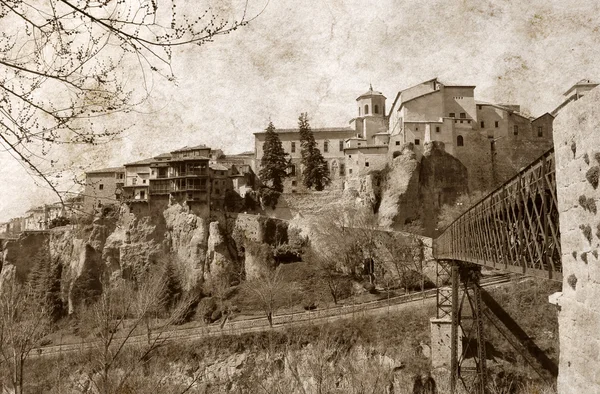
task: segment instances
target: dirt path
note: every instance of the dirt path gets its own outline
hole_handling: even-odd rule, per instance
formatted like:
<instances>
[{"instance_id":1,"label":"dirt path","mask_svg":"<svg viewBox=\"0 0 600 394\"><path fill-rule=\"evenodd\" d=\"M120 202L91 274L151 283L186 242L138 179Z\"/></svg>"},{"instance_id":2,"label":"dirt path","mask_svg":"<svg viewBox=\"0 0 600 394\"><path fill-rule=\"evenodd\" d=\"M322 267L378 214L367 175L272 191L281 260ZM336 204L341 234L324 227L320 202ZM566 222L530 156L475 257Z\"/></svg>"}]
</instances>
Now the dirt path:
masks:
<instances>
[{"instance_id":1,"label":"dirt path","mask_svg":"<svg viewBox=\"0 0 600 394\"><path fill-rule=\"evenodd\" d=\"M226 323L222 329L219 324L200 327L181 328L168 330L158 334L152 334L149 339L147 334L140 334L132 336L126 342L130 345L136 344L140 345L146 343L150 340L158 339L161 343L167 343L173 341L188 341L224 335L238 335L275 329L280 330L294 327L331 322L335 320L385 314L416 306L420 303L427 304L434 302L437 294L436 288L425 291L361 304L342 306L335 308L280 315L273 317L274 324L271 329L266 318L257 318L237 321L233 320ZM57 355L95 349L100 345L100 341L86 341L81 343L44 346L33 350L31 354L39 357ZM482 280L482 287L494 287L502 285L510 281L510 275L501 275ZM115 343L121 343L123 339L116 339Z\"/></svg>"}]
</instances>

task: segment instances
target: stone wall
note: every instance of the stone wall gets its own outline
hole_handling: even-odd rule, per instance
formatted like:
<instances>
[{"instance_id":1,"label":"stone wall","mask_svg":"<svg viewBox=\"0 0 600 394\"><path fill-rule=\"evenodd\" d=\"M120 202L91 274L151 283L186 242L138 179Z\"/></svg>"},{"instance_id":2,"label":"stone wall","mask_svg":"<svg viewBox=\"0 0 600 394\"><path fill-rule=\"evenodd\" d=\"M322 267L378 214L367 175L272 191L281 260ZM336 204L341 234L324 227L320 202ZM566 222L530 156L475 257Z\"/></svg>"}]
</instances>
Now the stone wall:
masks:
<instances>
[{"instance_id":1,"label":"stone wall","mask_svg":"<svg viewBox=\"0 0 600 394\"><path fill-rule=\"evenodd\" d=\"M596 89L582 99L570 104L561 111L554 124L554 144L556 148L556 159L558 204L560 211L560 226L563 272L563 293L553 296L560 308L559 320L560 358L559 362L558 393L598 393L600 388L600 263L598 256L600 245L600 217L595 206L600 199L600 189L598 189L598 176L600 169L600 90Z\"/></svg>"}]
</instances>

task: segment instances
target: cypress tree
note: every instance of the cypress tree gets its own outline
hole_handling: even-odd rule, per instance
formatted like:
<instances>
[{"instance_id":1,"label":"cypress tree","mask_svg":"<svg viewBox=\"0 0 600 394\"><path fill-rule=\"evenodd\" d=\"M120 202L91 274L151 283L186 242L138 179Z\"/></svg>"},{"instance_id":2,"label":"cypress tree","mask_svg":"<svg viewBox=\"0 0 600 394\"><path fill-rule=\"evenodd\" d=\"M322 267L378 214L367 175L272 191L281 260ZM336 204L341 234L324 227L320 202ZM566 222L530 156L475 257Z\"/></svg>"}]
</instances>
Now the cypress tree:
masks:
<instances>
[{"instance_id":1,"label":"cypress tree","mask_svg":"<svg viewBox=\"0 0 600 394\"><path fill-rule=\"evenodd\" d=\"M180 283L174 266L172 262L168 260L164 267L163 276L163 280L165 284L163 298L163 306L167 311L174 307L179 300L181 296L183 291Z\"/></svg>"},{"instance_id":2,"label":"cypress tree","mask_svg":"<svg viewBox=\"0 0 600 394\"><path fill-rule=\"evenodd\" d=\"M304 167L303 174L303 184L308 188L313 188L318 191L323 190L330 182L330 178L329 169L326 162L317 146L314 136L309 124L307 113L302 113L299 118L299 126L301 149L302 163Z\"/></svg>"},{"instance_id":3,"label":"cypress tree","mask_svg":"<svg viewBox=\"0 0 600 394\"><path fill-rule=\"evenodd\" d=\"M266 130L265 141L263 144L263 155L261 159L261 165L259 173L259 177L263 184L260 190L261 197L265 204L275 209L279 196L283 191L283 179L288 176L287 171L288 166L287 155L284 150L278 135L275 132L275 128L272 122L270 122Z\"/></svg>"}]
</instances>

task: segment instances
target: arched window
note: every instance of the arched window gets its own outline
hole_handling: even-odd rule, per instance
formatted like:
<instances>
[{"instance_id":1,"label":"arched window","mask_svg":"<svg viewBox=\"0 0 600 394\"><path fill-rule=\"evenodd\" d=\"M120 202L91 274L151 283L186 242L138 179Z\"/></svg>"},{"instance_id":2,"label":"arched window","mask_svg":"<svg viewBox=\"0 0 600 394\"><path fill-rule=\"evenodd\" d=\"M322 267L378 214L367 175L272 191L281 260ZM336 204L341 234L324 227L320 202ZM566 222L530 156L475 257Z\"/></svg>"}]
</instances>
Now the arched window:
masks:
<instances>
[{"instance_id":1,"label":"arched window","mask_svg":"<svg viewBox=\"0 0 600 394\"><path fill-rule=\"evenodd\" d=\"M464 146L464 141L462 136L460 134L457 138L457 146Z\"/></svg>"},{"instance_id":2,"label":"arched window","mask_svg":"<svg viewBox=\"0 0 600 394\"><path fill-rule=\"evenodd\" d=\"M369 113L369 106L367 105L365 105L364 108L365 115L368 115Z\"/></svg>"},{"instance_id":3,"label":"arched window","mask_svg":"<svg viewBox=\"0 0 600 394\"><path fill-rule=\"evenodd\" d=\"M378 105L374 105L374 113L377 114L379 113L378 109Z\"/></svg>"}]
</instances>

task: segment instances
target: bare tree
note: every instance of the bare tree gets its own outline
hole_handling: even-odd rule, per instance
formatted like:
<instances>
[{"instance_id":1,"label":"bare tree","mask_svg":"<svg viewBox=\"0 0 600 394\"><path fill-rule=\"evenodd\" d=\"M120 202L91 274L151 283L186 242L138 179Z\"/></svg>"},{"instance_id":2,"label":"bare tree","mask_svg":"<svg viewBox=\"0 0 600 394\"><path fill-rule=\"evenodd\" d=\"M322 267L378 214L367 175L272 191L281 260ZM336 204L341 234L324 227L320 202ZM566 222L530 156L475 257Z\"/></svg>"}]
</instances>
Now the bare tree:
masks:
<instances>
[{"instance_id":1,"label":"bare tree","mask_svg":"<svg viewBox=\"0 0 600 394\"><path fill-rule=\"evenodd\" d=\"M48 332L52 320L46 304L36 293L31 286L19 284L13 279L3 283L0 295L0 351L2 358L1 364L10 376L7 380L10 384L15 394L23 394L24 381L26 363L32 350L40 345L41 340Z\"/></svg>"},{"instance_id":2,"label":"bare tree","mask_svg":"<svg viewBox=\"0 0 600 394\"><path fill-rule=\"evenodd\" d=\"M50 147L55 144L97 144L118 135L123 129L112 129L98 120L101 115L129 112L147 99L153 88L155 75L170 81L176 80L171 65L175 48L191 44L202 45L246 25L263 11L257 12L252 18L248 14L248 0L242 0L238 10L204 9L201 5L180 0L159 1L155 0L52 0L32 2L21 0L0 0L0 58L0 145L37 175L42 177L54 191L58 192L42 167Z\"/></svg>"},{"instance_id":3,"label":"bare tree","mask_svg":"<svg viewBox=\"0 0 600 394\"><path fill-rule=\"evenodd\" d=\"M366 260L373 258L375 247L375 235L376 223L373 216L354 210L333 211L321 212L311 240L314 252L326 266L334 263L341 272L354 275L360 275Z\"/></svg>"},{"instance_id":4,"label":"bare tree","mask_svg":"<svg viewBox=\"0 0 600 394\"><path fill-rule=\"evenodd\" d=\"M262 275L258 278L244 283L244 292L250 297L251 301L258 304L263 311L271 327L273 327L273 318L278 309L283 307L287 298L294 289L292 285L284 280L280 269L276 269Z\"/></svg>"},{"instance_id":5,"label":"bare tree","mask_svg":"<svg viewBox=\"0 0 600 394\"><path fill-rule=\"evenodd\" d=\"M416 235L405 234L393 232L382 232L378 234L377 243L379 247L377 251L377 258L378 264L385 266L380 268L387 275L393 274L399 282L404 288L405 292L409 292L409 287L413 285L417 274L421 276L419 278L422 291L424 287L423 265L424 261L424 245L420 237Z\"/></svg>"},{"instance_id":6,"label":"bare tree","mask_svg":"<svg viewBox=\"0 0 600 394\"><path fill-rule=\"evenodd\" d=\"M98 392L106 394L120 392L132 377L133 373L147 363L155 352L167 339L167 329L182 311L189 307L189 299L181 300L168 321L152 323L149 318L164 306L164 282L161 275L155 275L140 282L137 290L125 283L114 283L106 286L96 303L83 313L82 319L98 338L92 345L90 353L91 371L88 375L90 381Z\"/></svg>"}]
</instances>

